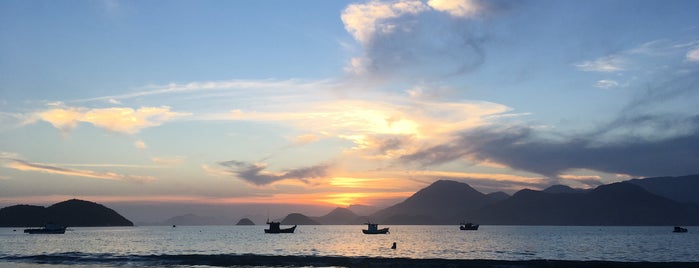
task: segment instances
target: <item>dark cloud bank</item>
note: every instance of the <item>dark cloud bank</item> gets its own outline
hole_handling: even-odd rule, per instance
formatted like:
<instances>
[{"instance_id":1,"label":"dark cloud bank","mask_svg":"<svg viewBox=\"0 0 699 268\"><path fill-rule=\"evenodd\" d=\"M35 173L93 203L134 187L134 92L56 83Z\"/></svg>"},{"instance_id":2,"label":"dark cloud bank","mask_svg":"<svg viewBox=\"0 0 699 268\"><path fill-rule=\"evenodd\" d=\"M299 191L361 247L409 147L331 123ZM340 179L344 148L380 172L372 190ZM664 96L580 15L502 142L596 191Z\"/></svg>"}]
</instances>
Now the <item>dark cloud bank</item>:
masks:
<instances>
[{"instance_id":1,"label":"dark cloud bank","mask_svg":"<svg viewBox=\"0 0 699 268\"><path fill-rule=\"evenodd\" d=\"M468 157L478 160L487 160L501 163L516 169L537 173L553 178L570 169L582 168L612 173L627 174L634 176L659 176L692 174L699 173L699 115L686 119L692 130L690 134L655 140L636 138L621 139L614 142L601 143L596 140L597 135L583 135L562 141L542 140L531 127L512 127L508 128L486 127L462 133L450 143L432 147L410 155L403 156L402 160L409 162L416 162L426 166L450 162L462 157Z\"/></svg>"}]
</instances>

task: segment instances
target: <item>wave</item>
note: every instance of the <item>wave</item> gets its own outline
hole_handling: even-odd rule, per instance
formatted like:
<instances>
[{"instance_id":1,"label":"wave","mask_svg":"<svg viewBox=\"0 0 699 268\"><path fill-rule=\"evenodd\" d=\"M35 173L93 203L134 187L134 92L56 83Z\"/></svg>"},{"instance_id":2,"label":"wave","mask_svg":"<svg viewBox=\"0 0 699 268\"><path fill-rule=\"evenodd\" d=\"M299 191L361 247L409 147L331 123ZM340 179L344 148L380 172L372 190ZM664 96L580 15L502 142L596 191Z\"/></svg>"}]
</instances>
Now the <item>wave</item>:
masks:
<instances>
[{"instance_id":1,"label":"wave","mask_svg":"<svg viewBox=\"0 0 699 268\"><path fill-rule=\"evenodd\" d=\"M76 252L59 253L21 256L0 256L0 267L3 262L13 262L70 265L105 265L115 267L182 266L209 266L218 267L252 266L321 267L464 267L603 267L697 267L698 262L630 262L596 261L544 260L523 260L519 261L505 260L484 260L476 259L466 260L444 259L423 259L401 258L328 256L286 256L243 254L223 254L131 255L99 254Z\"/></svg>"}]
</instances>

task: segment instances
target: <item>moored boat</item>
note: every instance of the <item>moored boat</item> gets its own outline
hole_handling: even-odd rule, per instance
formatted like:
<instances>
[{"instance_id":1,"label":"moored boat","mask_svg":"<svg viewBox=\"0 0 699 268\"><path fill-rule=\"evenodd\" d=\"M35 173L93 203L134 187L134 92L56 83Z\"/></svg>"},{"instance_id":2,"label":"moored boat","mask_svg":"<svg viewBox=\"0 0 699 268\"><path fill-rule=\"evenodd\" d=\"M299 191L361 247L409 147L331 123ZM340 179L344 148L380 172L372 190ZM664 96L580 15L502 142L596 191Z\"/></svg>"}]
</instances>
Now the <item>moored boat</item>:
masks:
<instances>
[{"instance_id":1,"label":"moored boat","mask_svg":"<svg viewBox=\"0 0 699 268\"><path fill-rule=\"evenodd\" d=\"M678 226L675 226L673 230L673 232L678 233L684 233L688 232L688 229Z\"/></svg>"},{"instance_id":2,"label":"moored boat","mask_svg":"<svg viewBox=\"0 0 699 268\"><path fill-rule=\"evenodd\" d=\"M378 229L378 224L367 222L368 229L364 229L361 231L365 234L388 234L389 232L389 228L386 228Z\"/></svg>"},{"instance_id":3,"label":"moored boat","mask_svg":"<svg viewBox=\"0 0 699 268\"><path fill-rule=\"evenodd\" d=\"M475 224L468 222L470 223L461 223L460 227L460 230L478 230L479 226L479 224Z\"/></svg>"},{"instance_id":4,"label":"moored boat","mask_svg":"<svg viewBox=\"0 0 699 268\"><path fill-rule=\"evenodd\" d=\"M288 228L280 228L280 222L273 222L267 221L267 224L269 224L269 229L264 229L265 233L294 233L295 229L298 226L296 225L292 226L294 227Z\"/></svg>"},{"instance_id":5,"label":"moored boat","mask_svg":"<svg viewBox=\"0 0 699 268\"><path fill-rule=\"evenodd\" d=\"M55 224L46 224L44 227L40 228L36 228L24 229L24 233L35 234L64 234L67 227Z\"/></svg>"}]
</instances>

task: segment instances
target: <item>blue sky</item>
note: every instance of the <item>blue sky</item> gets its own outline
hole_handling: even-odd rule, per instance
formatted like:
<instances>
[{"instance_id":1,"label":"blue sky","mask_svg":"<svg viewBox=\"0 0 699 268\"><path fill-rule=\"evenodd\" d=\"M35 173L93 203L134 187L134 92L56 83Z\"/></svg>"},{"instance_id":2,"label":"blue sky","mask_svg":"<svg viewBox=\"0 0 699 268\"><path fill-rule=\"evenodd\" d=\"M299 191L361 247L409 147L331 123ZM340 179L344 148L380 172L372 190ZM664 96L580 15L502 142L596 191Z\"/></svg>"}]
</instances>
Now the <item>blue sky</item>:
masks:
<instances>
[{"instance_id":1,"label":"blue sky","mask_svg":"<svg viewBox=\"0 0 699 268\"><path fill-rule=\"evenodd\" d=\"M699 4L695 1L482 1L474 0L328 1L4 1L0 2L0 204L47 204L73 197L108 203L291 204L322 207L354 204L389 205L440 178L464 181L484 192L540 189L556 183L586 188L636 177L687 175L699 172L699 80Z\"/></svg>"}]
</instances>

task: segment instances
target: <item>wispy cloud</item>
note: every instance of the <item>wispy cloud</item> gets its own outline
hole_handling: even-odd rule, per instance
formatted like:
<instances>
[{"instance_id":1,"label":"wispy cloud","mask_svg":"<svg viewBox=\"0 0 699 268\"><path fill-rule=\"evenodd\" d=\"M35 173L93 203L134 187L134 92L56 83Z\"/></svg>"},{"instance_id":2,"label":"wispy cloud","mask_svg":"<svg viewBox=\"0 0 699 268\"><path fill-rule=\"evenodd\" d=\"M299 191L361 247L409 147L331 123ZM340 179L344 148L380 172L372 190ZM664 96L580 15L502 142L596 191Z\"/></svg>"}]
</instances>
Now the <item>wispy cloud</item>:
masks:
<instances>
[{"instance_id":1,"label":"wispy cloud","mask_svg":"<svg viewBox=\"0 0 699 268\"><path fill-rule=\"evenodd\" d=\"M620 56L616 55L607 56L603 57L590 61L585 61L581 63L574 65L579 69L583 71L602 72L616 72L625 70L624 65L624 60Z\"/></svg>"},{"instance_id":2,"label":"wispy cloud","mask_svg":"<svg viewBox=\"0 0 699 268\"><path fill-rule=\"evenodd\" d=\"M91 170L68 168L50 164L31 162L16 158L3 156L0 160L4 163L4 167L22 171L31 171L58 175L96 179L112 180L133 182L137 182L141 183L153 181L155 178L151 176L127 175L110 172L99 172Z\"/></svg>"},{"instance_id":3,"label":"wispy cloud","mask_svg":"<svg viewBox=\"0 0 699 268\"><path fill-rule=\"evenodd\" d=\"M598 80L595 84L594 86L598 88L607 89L618 87L620 84L616 81L614 80L605 79L601 80Z\"/></svg>"},{"instance_id":4,"label":"wispy cloud","mask_svg":"<svg viewBox=\"0 0 699 268\"><path fill-rule=\"evenodd\" d=\"M249 183L257 185L267 185L278 181L292 179L306 182L308 179L325 178L328 174L329 165L319 165L308 167L292 169L280 172L272 172L266 171L267 165L263 163L248 163L232 160L230 161L220 162L219 165L227 168L228 172Z\"/></svg>"},{"instance_id":5,"label":"wispy cloud","mask_svg":"<svg viewBox=\"0 0 699 268\"><path fill-rule=\"evenodd\" d=\"M129 93L117 95L102 96L91 98L75 100L74 102L80 102L103 101L114 104L119 104L123 100L142 97L194 93L199 93L209 91L223 91L258 90L254 92L260 94L259 90L271 89L278 93L280 90L291 91L295 91L307 89L312 89L321 86L327 88L333 87L333 82L329 80L323 80L307 81L295 79L282 80L264 79L266 80L243 79L238 79L234 80L214 81L197 81L186 83L172 83L161 85L152 85L144 87L139 90Z\"/></svg>"}]
</instances>

